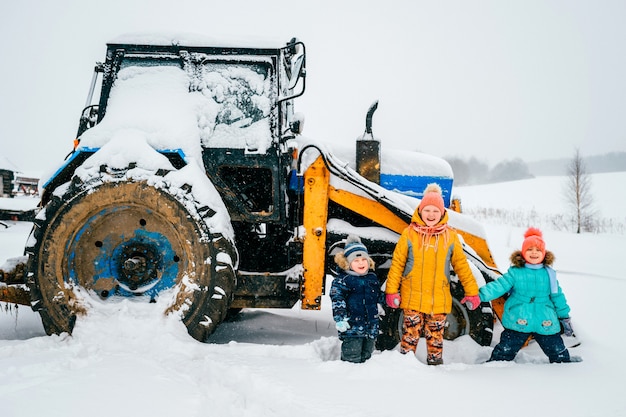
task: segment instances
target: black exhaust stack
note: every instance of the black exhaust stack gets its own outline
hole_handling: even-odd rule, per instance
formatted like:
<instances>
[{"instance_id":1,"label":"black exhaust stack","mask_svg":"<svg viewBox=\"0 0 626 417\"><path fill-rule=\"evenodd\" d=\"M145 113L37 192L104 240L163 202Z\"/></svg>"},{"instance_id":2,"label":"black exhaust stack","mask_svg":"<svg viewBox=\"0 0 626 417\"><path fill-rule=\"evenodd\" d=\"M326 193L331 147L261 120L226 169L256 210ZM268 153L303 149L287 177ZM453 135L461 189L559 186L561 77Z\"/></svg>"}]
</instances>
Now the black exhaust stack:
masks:
<instances>
[{"instance_id":1,"label":"black exhaust stack","mask_svg":"<svg viewBox=\"0 0 626 417\"><path fill-rule=\"evenodd\" d=\"M373 114L376 110L379 102L375 101L370 107L367 113L366 120L366 129L361 138L357 139L356 148L356 168L358 173L369 181L380 184L380 142L373 137L372 130L372 120Z\"/></svg>"}]
</instances>

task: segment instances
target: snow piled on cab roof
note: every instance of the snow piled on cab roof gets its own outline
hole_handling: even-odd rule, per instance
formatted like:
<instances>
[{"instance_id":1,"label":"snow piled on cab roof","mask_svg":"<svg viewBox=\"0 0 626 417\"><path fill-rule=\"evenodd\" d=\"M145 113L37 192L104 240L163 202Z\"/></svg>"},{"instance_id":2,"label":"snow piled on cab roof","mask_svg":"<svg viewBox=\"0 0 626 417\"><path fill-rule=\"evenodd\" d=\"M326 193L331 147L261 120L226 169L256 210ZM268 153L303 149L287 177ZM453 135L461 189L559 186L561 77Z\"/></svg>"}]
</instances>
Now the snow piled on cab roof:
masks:
<instances>
[{"instance_id":1,"label":"snow piled on cab roof","mask_svg":"<svg viewBox=\"0 0 626 417\"><path fill-rule=\"evenodd\" d=\"M205 47L209 46L216 47L257 48L268 48L275 49L283 47L291 39L287 39L264 36L245 36L241 35L233 36L225 36L215 37L203 34L184 32L133 32L122 34L110 40L108 44L161 45L171 45L197 47Z\"/></svg>"}]
</instances>

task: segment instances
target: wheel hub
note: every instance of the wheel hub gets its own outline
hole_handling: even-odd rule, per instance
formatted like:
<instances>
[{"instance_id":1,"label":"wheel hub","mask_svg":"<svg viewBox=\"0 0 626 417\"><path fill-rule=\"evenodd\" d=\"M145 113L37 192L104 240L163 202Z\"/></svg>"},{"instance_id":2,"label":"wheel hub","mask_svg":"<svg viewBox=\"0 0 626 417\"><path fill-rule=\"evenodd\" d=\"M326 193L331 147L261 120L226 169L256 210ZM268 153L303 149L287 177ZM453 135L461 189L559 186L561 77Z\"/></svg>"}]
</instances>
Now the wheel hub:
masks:
<instances>
[{"instance_id":1,"label":"wheel hub","mask_svg":"<svg viewBox=\"0 0 626 417\"><path fill-rule=\"evenodd\" d=\"M113 261L118 267L118 281L123 285L127 286L129 290L133 291L150 284L153 280L158 279L158 273L162 266L162 258L152 245L146 244L141 242L137 242L133 241L124 243L119 259Z\"/></svg>"}]
</instances>

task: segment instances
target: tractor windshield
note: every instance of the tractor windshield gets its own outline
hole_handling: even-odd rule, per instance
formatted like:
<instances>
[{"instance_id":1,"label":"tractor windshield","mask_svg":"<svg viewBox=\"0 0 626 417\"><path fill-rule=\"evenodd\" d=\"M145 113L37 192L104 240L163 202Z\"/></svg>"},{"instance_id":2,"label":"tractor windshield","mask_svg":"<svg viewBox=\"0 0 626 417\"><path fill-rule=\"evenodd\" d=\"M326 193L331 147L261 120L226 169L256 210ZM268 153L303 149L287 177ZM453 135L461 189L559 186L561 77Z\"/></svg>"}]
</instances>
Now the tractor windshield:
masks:
<instances>
[{"instance_id":1,"label":"tractor windshield","mask_svg":"<svg viewBox=\"0 0 626 417\"><path fill-rule=\"evenodd\" d=\"M272 103L275 103L277 94L272 81L272 73L270 63L224 62L216 62L206 61L201 64L193 77L190 90L200 92L205 99L201 116L198 121L202 146L212 148L239 148L254 153L264 153L272 142Z\"/></svg>"}]
</instances>

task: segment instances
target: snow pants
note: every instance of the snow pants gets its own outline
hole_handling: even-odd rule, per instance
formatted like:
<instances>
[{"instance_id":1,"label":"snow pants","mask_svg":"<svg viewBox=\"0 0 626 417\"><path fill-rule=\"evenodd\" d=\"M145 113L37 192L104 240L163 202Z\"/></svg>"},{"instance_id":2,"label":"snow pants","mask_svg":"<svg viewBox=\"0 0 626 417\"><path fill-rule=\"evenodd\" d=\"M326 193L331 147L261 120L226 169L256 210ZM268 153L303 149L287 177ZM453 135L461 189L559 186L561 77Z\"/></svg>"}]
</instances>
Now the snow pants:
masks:
<instances>
[{"instance_id":1,"label":"snow pants","mask_svg":"<svg viewBox=\"0 0 626 417\"><path fill-rule=\"evenodd\" d=\"M428 365L438 365L443 364L443 360L442 356L445 325L447 314L433 314L433 315L422 313L418 311L405 309L403 311L404 315L400 351L404 354L411 352L415 353L420 336L422 333L426 340L427 348L427 361Z\"/></svg>"},{"instance_id":2,"label":"snow pants","mask_svg":"<svg viewBox=\"0 0 626 417\"><path fill-rule=\"evenodd\" d=\"M505 329L501 335L500 341L493 350L489 361L512 361L531 335L535 339L544 353L548 356L550 363L571 362L569 352L566 348L560 334L546 335L542 335L535 333L524 333L508 329Z\"/></svg>"},{"instance_id":3,"label":"snow pants","mask_svg":"<svg viewBox=\"0 0 626 417\"><path fill-rule=\"evenodd\" d=\"M361 363L371 358L371 356L375 346L375 340L368 337L346 337L342 340L341 353L341 360L356 363Z\"/></svg>"}]
</instances>

